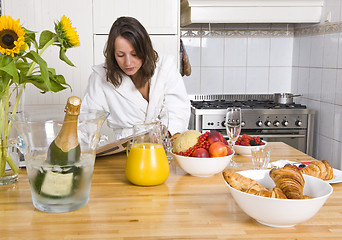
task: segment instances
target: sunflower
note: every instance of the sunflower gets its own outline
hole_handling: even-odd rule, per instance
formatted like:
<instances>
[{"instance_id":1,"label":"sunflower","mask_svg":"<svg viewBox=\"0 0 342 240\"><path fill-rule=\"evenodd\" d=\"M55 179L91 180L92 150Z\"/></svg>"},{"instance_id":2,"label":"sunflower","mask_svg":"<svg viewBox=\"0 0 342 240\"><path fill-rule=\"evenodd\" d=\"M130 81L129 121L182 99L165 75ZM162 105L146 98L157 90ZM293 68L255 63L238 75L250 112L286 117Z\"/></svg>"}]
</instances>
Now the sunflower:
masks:
<instances>
[{"instance_id":1,"label":"sunflower","mask_svg":"<svg viewBox=\"0 0 342 240\"><path fill-rule=\"evenodd\" d=\"M55 29L61 43L65 48L69 48L77 46L80 46L79 35L78 35L75 27L72 27L72 23L70 19L64 15L63 15L60 22L59 22L55 25Z\"/></svg>"},{"instance_id":2,"label":"sunflower","mask_svg":"<svg viewBox=\"0 0 342 240\"><path fill-rule=\"evenodd\" d=\"M15 53L17 54L21 51L19 50L24 50L27 48L27 44L25 42L25 33L24 28L21 27L19 23L20 23L20 19L19 19L15 21L12 17L3 15L1 16L0 17L0 50L1 54L11 55L13 58Z\"/></svg>"}]
</instances>

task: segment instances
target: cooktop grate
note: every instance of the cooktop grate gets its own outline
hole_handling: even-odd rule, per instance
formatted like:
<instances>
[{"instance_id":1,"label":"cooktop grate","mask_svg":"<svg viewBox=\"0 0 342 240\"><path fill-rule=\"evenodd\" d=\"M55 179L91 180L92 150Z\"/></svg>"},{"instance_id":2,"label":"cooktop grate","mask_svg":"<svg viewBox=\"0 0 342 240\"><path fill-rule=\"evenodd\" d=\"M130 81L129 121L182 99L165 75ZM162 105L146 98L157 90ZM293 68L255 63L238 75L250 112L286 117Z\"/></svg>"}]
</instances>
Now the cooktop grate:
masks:
<instances>
[{"instance_id":1,"label":"cooktop grate","mask_svg":"<svg viewBox=\"0 0 342 240\"><path fill-rule=\"evenodd\" d=\"M252 100L272 100L273 102L274 95L272 94L213 94L207 95L201 94L203 95L189 95L190 100L195 101L203 101L222 100L227 100L232 101L239 100L237 101Z\"/></svg>"}]
</instances>

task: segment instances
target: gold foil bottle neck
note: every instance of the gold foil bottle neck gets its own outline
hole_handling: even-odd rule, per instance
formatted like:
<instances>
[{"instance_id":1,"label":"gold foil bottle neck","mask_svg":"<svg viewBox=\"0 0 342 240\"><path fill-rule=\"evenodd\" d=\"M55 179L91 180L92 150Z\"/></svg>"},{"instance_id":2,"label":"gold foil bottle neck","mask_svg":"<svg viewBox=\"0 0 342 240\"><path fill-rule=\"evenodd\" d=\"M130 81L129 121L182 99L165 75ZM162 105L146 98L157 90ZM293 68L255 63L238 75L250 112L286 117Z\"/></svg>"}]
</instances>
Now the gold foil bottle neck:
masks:
<instances>
[{"instance_id":1,"label":"gold foil bottle neck","mask_svg":"<svg viewBox=\"0 0 342 240\"><path fill-rule=\"evenodd\" d=\"M79 97L75 96L71 96L70 98L69 96L65 109L66 114L73 115L78 115L80 114L81 100Z\"/></svg>"}]
</instances>

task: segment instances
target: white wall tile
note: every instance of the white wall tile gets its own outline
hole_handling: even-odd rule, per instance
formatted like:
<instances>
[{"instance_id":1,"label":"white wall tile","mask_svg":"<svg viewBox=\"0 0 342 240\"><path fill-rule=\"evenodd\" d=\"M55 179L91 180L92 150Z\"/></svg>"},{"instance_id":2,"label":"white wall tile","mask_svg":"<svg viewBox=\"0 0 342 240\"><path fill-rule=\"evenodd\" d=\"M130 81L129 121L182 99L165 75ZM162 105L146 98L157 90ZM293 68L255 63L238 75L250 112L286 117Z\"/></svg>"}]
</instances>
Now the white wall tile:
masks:
<instances>
[{"instance_id":1,"label":"white wall tile","mask_svg":"<svg viewBox=\"0 0 342 240\"><path fill-rule=\"evenodd\" d=\"M321 102L320 115L320 122L319 120L320 127L319 125L320 135L322 135L331 138L334 136L334 105L332 104Z\"/></svg>"},{"instance_id":2,"label":"white wall tile","mask_svg":"<svg viewBox=\"0 0 342 240\"><path fill-rule=\"evenodd\" d=\"M335 69L323 69L322 75L321 94L321 101L330 103L334 103L335 97L336 84L337 74L337 70Z\"/></svg>"},{"instance_id":3,"label":"white wall tile","mask_svg":"<svg viewBox=\"0 0 342 240\"><path fill-rule=\"evenodd\" d=\"M292 68L290 67L270 67L269 78L269 93L284 92L291 92L291 82Z\"/></svg>"},{"instance_id":4,"label":"white wall tile","mask_svg":"<svg viewBox=\"0 0 342 240\"><path fill-rule=\"evenodd\" d=\"M342 143L337 141L333 141L333 146L332 167L338 169L342 169Z\"/></svg>"},{"instance_id":5,"label":"white wall tile","mask_svg":"<svg viewBox=\"0 0 342 240\"><path fill-rule=\"evenodd\" d=\"M335 105L334 114L334 132L333 137L334 139L339 141L342 142L342 106Z\"/></svg>"},{"instance_id":6,"label":"white wall tile","mask_svg":"<svg viewBox=\"0 0 342 240\"><path fill-rule=\"evenodd\" d=\"M246 94L247 93L256 93L263 94L268 93L268 83L269 75L268 77L269 72L269 68L267 67L249 67L248 66L247 71Z\"/></svg>"},{"instance_id":7,"label":"white wall tile","mask_svg":"<svg viewBox=\"0 0 342 240\"><path fill-rule=\"evenodd\" d=\"M191 66L201 66L200 58L201 56L201 38L182 38L182 39L184 46L189 58Z\"/></svg>"},{"instance_id":8,"label":"white wall tile","mask_svg":"<svg viewBox=\"0 0 342 240\"><path fill-rule=\"evenodd\" d=\"M224 66L246 66L247 62L247 38L226 38L225 41L224 62Z\"/></svg>"},{"instance_id":9,"label":"white wall tile","mask_svg":"<svg viewBox=\"0 0 342 240\"><path fill-rule=\"evenodd\" d=\"M334 89L336 89L335 96L335 104L342 105L342 69L338 69L337 72L336 88Z\"/></svg>"},{"instance_id":10,"label":"white wall tile","mask_svg":"<svg viewBox=\"0 0 342 240\"><path fill-rule=\"evenodd\" d=\"M317 36L312 36L311 47L311 48L310 67L322 67L323 63L323 59L324 41L324 35L315 35Z\"/></svg>"},{"instance_id":11,"label":"white wall tile","mask_svg":"<svg viewBox=\"0 0 342 240\"><path fill-rule=\"evenodd\" d=\"M294 93L298 94L299 93L298 90L298 84L299 80L298 82L299 68L297 67L293 67L292 70L291 88L291 92Z\"/></svg>"},{"instance_id":12,"label":"white wall tile","mask_svg":"<svg viewBox=\"0 0 342 240\"><path fill-rule=\"evenodd\" d=\"M224 67L224 93L231 94L238 94L245 93L246 91L246 67Z\"/></svg>"},{"instance_id":13,"label":"white wall tile","mask_svg":"<svg viewBox=\"0 0 342 240\"><path fill-rule=\"evenodd\" d=\"M337 66L338 68L342 68L342 33L340 33L339 36L338 52L338 62Z\"/></svg>"},{"instance_id":14,"label":"white wall tile","mask_svg":"<svg viewBox=\"0 0 342 240\"><path fill-rule=\"evenodd\" d=\"M192 65L191 70L191 75L189 76L183 76L184 83L188 94L200 94L201 92L201 80L200 67L193 67Z\"/></svg>"},{"instance_id":15,"label":"white wall tile","mask_svg":"<svg viewBox=\"0 0 342 240\"><path fill-rule=\"evenodd\" d=\"M201 65L204 66L223 66L224 46L224 38L202 38L201 47L202 50L201 55Z\"/></svg>"},{"instance_id":16,"label":"white wall tile","mask_svg":"<svg viewBox=\"0 0 342 240\"><path fill-rule=\"evenodd\" d=\"M296 91L304 96L302 97L308 97L308 87L309 83L310 69L305 67L306 68L300 67L298 70L298 91Z\"/></svg>"},{"instance_id":17,"label":"white wall tile","mask_svg":"<svg viewBox=\"0 0 342 240\"><path fill-rule=\"evenodd\" d=\"M320 68L310 68L309 82L308 87L309 87L308 92L308 98L319 101L320 99L321 89L322 73L322 69Z\"/></svg>"},{"instance_id":18,"label":"white wall tile","mask_svg":"<svg viewBox=\"0 0 342 240\"><path fill-rule=\"evenodd\" d=\"M299 45L299 66L302 67L309 67L310 63L311 51L311 37L309 36L299 37L300 42Z\"/></svg>"},{"instance_id":19,"label":"white wall tile","mask_svg":"<svg viewBox=\"0 0 342 240\"><path fill-rule=\"evenodd\" d=\"M292 67L292 61L293 55L292 57L293 49L293 38L288 37L290 38L271 38L270 41L270 66L281 66Z\"/></svg>"},{"instance_id":20,"label":"white wall tile","mask_svg":"<svg viewBox=\"0 0 342 240\"><path fill-rule=\"evenodd\" d=\"M329 163L332 162L333 156L332 152L333 150L333 142L335 142L331 139L321 135L319 140L320 144L318 146L319 150L318 151L318 159L321 160L327 160Z\"/></svg>"},{"instance_id":21,"label":"white wall tile","mask_svg":"<svg viewBox=\"0 0 342 240\"><path fill-rule=\"evenodd\" d=\"M293 66L299 66L299 62L300 46L300 39L299 37L295 37L293 41Z\"/></svg>"},{"instance_id":22,"label":"white wall tile","mask_svg":"<svg viewBox=\"0 0 342 240\"><path fill-rule=\"evenodd\" d=\"M270 62L270 38L248 38L247 62L247 66L269 66Z\"/></svg>"},{"instance_id":23,"label":"white wall tile","mask_svg":"<svg viewBox=\"0 0 342 240\"><path fill-rule=\"evenodd\" d=\"M325 1L326 5L326 10L327 14L329 11L331 14L331 22L338 22L342 19L340 17L341 11L341 0L327 0Z\"/></svg>"},{"instance_id":24,"label":"white wall tile","mask_svg":"<svg viewBox=\"0 0 342 240\"><path fill-rule=\"evenodd\" d=\"M337 33L333 33L335 34L326 34L324 37L324 43L323 62L323 67L330 68L335 68L337 67L338 51L338 44L339 34Z\"/></svg>"},{"instance_id":25,"label":"white wall tile","mask_svg":"<svg viewBox=\"0 0 342 240\"><path fill-rule=\"evenodd\" d=\"M201 94L223 94L223 68L221 67L202 67L201 70Z\"/></svg>"},{"instance_id":26,"label":"white wall tile","mask_svg":"<svg viewBox=\"0 0 342 240\"><path fill-rule=\"evenodd\" d=\"M314 135L319 134L320 128L319 130L320 122L320 118L321 112L320 114L321 103L322 102L308 99L307 102L307 108L315 111L314 116Z\"/></svg>"}]
</instances>

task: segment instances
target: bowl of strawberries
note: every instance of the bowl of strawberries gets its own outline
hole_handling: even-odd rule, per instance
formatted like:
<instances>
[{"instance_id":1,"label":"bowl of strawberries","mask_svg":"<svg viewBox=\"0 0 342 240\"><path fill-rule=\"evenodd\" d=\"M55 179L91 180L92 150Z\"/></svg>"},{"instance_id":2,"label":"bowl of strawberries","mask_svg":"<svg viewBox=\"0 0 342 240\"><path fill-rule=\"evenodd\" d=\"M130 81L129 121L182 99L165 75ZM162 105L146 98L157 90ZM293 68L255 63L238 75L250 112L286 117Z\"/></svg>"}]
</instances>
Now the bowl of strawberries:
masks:
<instances>
[{"instance_id":1,"label":"bowl of strawberries","mask_svg":"<svg viewBox=\"0 0 342 240\"><path fill-rule=\"evenodd\" d=\"M192 140L186 139L190 137L187 131L181 134L175 139L173 149L173 155L179 167L189 174L193 176L202 177L209 177L218 173L222 172L228 165L232 158L234 154L234 150L229 147L227 141L223 137L221 133L214 131L216 132L208 132L201 134L191 134L193 139ZM193 143L189 145L184 144L190 142ZM178 147L180 146L184 148Z\"/></svg>"},{"instance_id":2,"label":"bowl of strawberries","mask_svg":"<svg viewBox=\"0 0 342 240\"><path fill-rule=\"evenodd\" d=\"M236 153L237 154L243 156L251 156L251 149L260 148L264 148L267 146L267 142L263 140L262 141L260 137L253 137L246 134L244 134L238 138L233 147L233 148Z\"/></svg>"}]
</instances>

